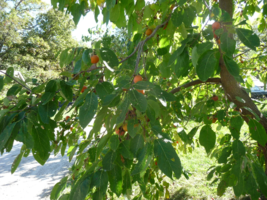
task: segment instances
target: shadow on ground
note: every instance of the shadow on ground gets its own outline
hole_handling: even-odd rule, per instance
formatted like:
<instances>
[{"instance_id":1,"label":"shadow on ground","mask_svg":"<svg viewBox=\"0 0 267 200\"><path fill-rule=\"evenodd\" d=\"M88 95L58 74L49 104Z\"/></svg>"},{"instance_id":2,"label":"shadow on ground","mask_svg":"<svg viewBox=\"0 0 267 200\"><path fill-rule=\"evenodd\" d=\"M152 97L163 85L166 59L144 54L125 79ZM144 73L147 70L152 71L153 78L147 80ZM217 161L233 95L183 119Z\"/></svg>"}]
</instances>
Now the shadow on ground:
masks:
<instances>
[{"instance_id":1,"label":"shadow on ground","mask_svg":"<svg viewBox=\"0 0 267 200\"><path fill-rule=\"evenodd\" d=\"M188 190L185 188L181 188L178 190L173 194L171 196L169 199L170 200L183 200L192 199L192 197L188 194Z\"/></svg>"}]
</instances>

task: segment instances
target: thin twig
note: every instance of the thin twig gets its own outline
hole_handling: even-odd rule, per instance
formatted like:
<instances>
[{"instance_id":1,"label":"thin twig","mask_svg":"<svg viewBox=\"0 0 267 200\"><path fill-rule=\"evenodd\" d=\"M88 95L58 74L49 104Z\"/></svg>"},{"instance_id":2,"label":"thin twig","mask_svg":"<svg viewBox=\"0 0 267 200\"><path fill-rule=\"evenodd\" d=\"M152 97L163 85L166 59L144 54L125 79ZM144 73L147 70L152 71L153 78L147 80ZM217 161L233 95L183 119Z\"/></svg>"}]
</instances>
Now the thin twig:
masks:
<instances>
[{"instance_id":1,"label":"thin twig","mask_svg":"<svg viewBox=\"0 0 267 200\"><path fill-rule=\"evenodd\" d=\"M182 85L172 90L170 93L174 93L173 94L180 91L181 89L190 87L196 85L204 83L213 83L217 84L221 83L221 79L219 78L211 78L209 79L205 82L204 82L200 80L196 80Z\"/></svg>"},{"instance_id":2,"label":"thin twig","mask_svg":"<svg viewBox=\"0 0 267 200\"><path fill-rule=\"evenodd\" d=\"M81 74L81 73L88 72L99 69L102 69L106 67L95 67L97 68L89 69L85 70L78 73L74 76L73 77L71 80L72 80Z\"/></svg>"},{"instance_id":3,"label":"thin twig","mask_svg":"<svg viewBox=\"0 0 267 200\"><path fill-rule=\"evenodd\" d=\"M31 89L24 85L20 82L15 79L14 78L3 71L0 72L4 74L19 84L23 87L27 89L28 91L32 92Z\"/></svg>"}]
</instances>

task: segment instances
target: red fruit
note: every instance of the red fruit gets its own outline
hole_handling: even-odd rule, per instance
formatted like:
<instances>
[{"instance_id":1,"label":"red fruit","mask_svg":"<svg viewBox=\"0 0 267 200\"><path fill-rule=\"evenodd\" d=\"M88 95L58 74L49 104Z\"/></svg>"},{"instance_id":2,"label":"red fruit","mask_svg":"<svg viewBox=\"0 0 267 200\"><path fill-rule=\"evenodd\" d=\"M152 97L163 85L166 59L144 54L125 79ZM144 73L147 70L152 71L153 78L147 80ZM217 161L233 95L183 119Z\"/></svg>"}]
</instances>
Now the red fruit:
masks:
<instances>
[{"instance_id":1,"label":"red fruit","mask_svg":"<svg viewBox=\"0 0 267 200\"><path fill-rule=\"evenodd\" d=\"M83 86L81 90L81 94L82 93L88 88L85 86Z\"/></svg>"},{"instance_id":2,"label":"red fruit","mask_svg":"<svg viewBox=\"0 0 267 200\"><path fill-rule=\"evenodd\" d=\"M142 76L138 75L137 74L134 78L134 83L136 83L143 80Z\"/></svg>"},{"instance_id":3,"label":"red fruit","mask_svg":"<svg viewBox=\"0 0 267 200\"><path fill-rule=\"evenodd\" d=\"M145 33L147 36L151 35L153 31L152 30L148 28Z\"/></svg>"},{"instance_id":4,"label":"red fruit","mask_svg":"<svg viewBox=\"0 0 267 200\"><path fill-rule=\"evenodd\" d=\"M144 90L137 90L138 92L144 95L145 94Z\"/></svg>"},{"instance_id":5,"label":"red fruit","mask_svg":"<svg viewBox=\"0 0 267 200\"><path fill-rule=\"evenodd\" d=\"M70 117L71 116L66 116L65 120L67 121Z\"/></svg>"},{"instance_id":6,"label":"red fruit","mask_svg":"<svg viewBox=\"0 0 267 200\"><path fill-rule=\"evenodd\" d=\"M99 57L97 55L93 55L92 57L91 55L91 63L94 64L98 63L99 61Z\"/></svg>"},{"instance_id":7,"label":"red fruit","mask_svg":"<svg viewBox=\"0 0 267 200\"><path fill-rule=\"evenodd\" d=\"M180 142L176 141L177 144Z\"/></svg>"},{"instance_id":8,"label":"red fruit","mask_svg":"<svg viewBox=\"0 0 267 200\"><path fill-rule=\"evenodd\" d=\"M212 25L212 29L215 30L219 29L221 26L219 22L214 22Z\"/></svg>"},{"instance_id":9,"label":"red fruit","mask_svg":"<svg viewBox=\"0 0 267 200\"><path fill-rule=\"evenodd\" d=\"M158 161L155 161L155 165L158 165L157 162Z\"/></svg>"},{"instance_id":10,"label":"red fruit","mask_svg":"<svg viewBox=\"0 0 267 200\"><path fill-rule=\"evenodd\" d=\"M217 101L218 101L218 96L214 95L212 98L212 100Z\"/></svg>"}]
</instances>

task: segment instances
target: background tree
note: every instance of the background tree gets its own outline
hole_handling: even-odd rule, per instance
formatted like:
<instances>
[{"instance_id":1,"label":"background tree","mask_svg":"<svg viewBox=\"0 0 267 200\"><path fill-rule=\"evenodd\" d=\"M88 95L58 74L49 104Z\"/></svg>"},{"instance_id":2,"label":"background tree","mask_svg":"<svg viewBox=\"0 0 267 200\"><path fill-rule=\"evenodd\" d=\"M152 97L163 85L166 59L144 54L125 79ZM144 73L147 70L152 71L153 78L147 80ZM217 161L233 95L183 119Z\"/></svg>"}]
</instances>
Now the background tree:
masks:
<instances>
[{"instance_id":1,"label":"background tree","mask_svg":"<svg viewBox=\"0 0 267 200\"><path fill-rule=\"evenodd\" d=\"M38 1L19 1L21 2L11 1L10 4L6 3L2 10L3 22L4 26L2 30L4 30L1 35L2 41L2 46L0 56L2 66L9 66L15 64L28 69L33 68L43 68L44 70L53 69L59 69L59 59L58 55L63 49L75 47L79 44L72 38L71 33L75 26L70 16L58 11L51 9L46 12L38 14L35 11L41 12L42 9L46 9L46 6ZM31 15L37 15L34 17Z\"/></svg>"},{"instance_id":2,"label":"background tree","mask_svg":"<svg viewBox=\"0 0 267 200\"><path fill-rule=\"evenodd\" d=\"M23 142L23 146L11 169L13 173L18 166L22 156L28 156L30 151L38 162L43 165L53 149L55 155L60 151L63 156L67 145L70 161L77 151L77 159L72 168L72 176L64 177L53 189L50 199L104 199L108 195L118 197L122 195L130 197L134 184L139 185L140 189L133 199L158 199L169 191L162 177L179 179L182 175L189 178L178 156L180 151L203 145L208 156L215 157L219 164L209 167L207 179L218 183L217 195L222 196L228 187L232 187L236 197L249 194L252 199L265 198L267 194L267 134L267 120L245 88L251 87L246 78L252 73L256 75L259 71L245 68L239 57L245 51L241 47L246 46L252 52L250 56L265 51L265 43L254 33L248 18L256 12L260 12L261 24L258 31L263 32L267 5L263 0L263 7L259 8L259 2L222 0L209 2L205 1L178 1L162 0L150 2L129 0L83 1L62 1L52 0L53 7L72 13L75 23L89 11L93 11L96 20L101 11L104 23L112 22L120 29L127 28L127 35L131 37L131 43L123 49L127 50L127 57L117 59L123 53L110 50L114 45L105 37L94 44L94 48L82 48L66 49L60 53L60 67L72 65L72 72L65 71L61 73L70 77L69 81L55 79L31 89L22 84L15 83L1 102L5 106L0 115L0 150L10 152L14 139ZM9 68L5 77L0 78L0 86L13 80L13 69ZM92 129L87 136L83 130L95 118ZM72 111L65 119L62 115L71 101L74 105L66 111ZM223 127L228 129L222 136L215 132ZM264 60L254 59L254 65L265 64ZM58 111L58 101L66 101ZM188 123L195 123L194 128L188 129ZM240 129L245 122L248 126L247 130ZM173 127L174 123L179 125L180 131ZM53 132L58 125L61 131ZM77 142L82 136L83 142ZM28 90L30 94L24 93Z\"/></svg>"}]
</instances>

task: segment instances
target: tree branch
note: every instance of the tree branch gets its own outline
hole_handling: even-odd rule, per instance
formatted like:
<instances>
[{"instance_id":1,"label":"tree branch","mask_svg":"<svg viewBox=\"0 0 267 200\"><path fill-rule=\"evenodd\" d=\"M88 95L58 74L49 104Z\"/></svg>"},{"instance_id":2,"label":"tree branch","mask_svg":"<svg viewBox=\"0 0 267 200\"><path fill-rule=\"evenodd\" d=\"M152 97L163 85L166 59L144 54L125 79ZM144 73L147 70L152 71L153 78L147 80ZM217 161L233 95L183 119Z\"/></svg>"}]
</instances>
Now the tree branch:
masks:
<instances>
[{"instance_id":1,"label":"tree branch","mask_svg":"<svg viewBox=\"0 0 267 200\"><path fill-rule=\"evenodd\" d=\"M23 87L27 89L28 91L32 92L31 89L26 86L15 79L13 77L2 71L0 72L4 74L19 84Z\"/></svg>"},{"instance_id":2,"label":"tree branch","mask_svg":"<svg viewBox=\"0 0 267 200\"><path fill-rule=\"evenodd\" d=\"M209 83L207 82L212 83L219 84L221 83L221 79L219 78L211 78L209 79L205 82L204 82L200 80L195 80L191 82L187 83L184 84L172 90L173 91L169 92L173 94L180 91L181 89L190 87L196 85L204 83Z\"/></svg>"},{"instance_id":3,"label":"tree branch","mask_svg":"<svg viewBox=\"0 0 267 200\"><path fill-rule=\"evenodd\" d=\"M89 70L80 71L79 73L75 74L75 76L70 80L72 80L81 74L81 73L88 72L99 69L102 69L106 67L97 67L95 68L90 69L92 68L87 69Z\"/></svg>"},{"instance_id":4,"label":"tree branch","mask_svg":"<svg viewBox=\"0 0 267 200\"><path fill-rule=\"evenodd\" d=\"M144 40L139 42L136 47L134 51L127 57L120 61L119 63L122 63L127 60L135 54L137 50L142 51L143 47L144 44L155 35L159 28L165 27L163 26L170 20L171 16L171 14L170 14L166 21L156 27L152 33ZM140 62L139 61L140 57L138 57L136 63Z\"/></svg>"}]
</instances>

